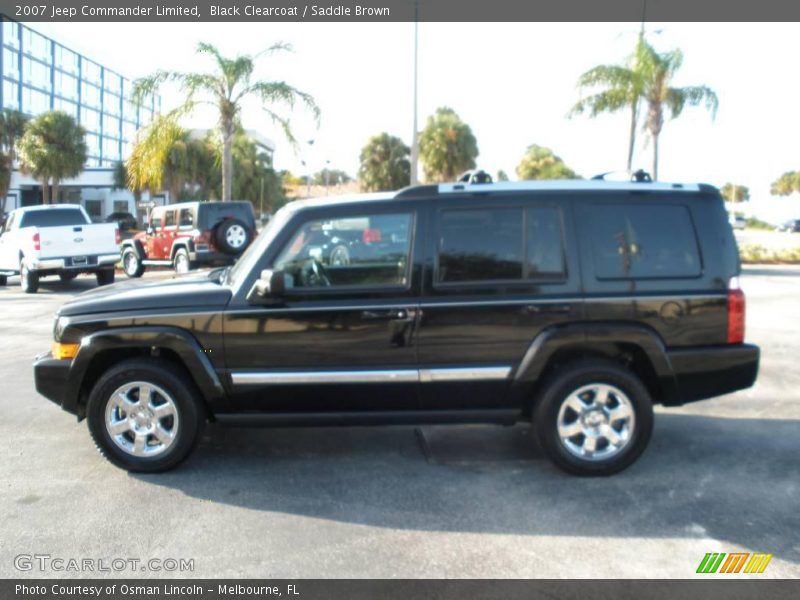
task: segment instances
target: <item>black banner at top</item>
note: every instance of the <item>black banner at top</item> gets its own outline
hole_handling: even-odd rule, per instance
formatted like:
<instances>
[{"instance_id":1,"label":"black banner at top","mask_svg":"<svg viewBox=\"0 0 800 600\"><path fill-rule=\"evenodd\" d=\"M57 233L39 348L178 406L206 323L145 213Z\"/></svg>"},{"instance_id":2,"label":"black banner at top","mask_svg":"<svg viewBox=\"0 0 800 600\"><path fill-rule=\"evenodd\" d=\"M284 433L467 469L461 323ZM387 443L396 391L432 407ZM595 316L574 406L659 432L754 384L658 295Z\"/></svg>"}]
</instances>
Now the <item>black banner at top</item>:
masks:
<instances>
[{"instance_id":1,"label":"black banner at top","mask_svg":"<svg viewBox=\"0 0 800 600\"><path fill-rule=\"evenodd\" d=\"M367 0L306 1L302 0L41 0L0 0L0 13L18 21L115 21L148 22L159 21L182 22L214 21L221 22L344 22L399 22L416 20L431 22L531 22L564 21L581 22L652 21L656 22L777 21L800 21L800 2L793 0Z\"/></svg>"}]
</instances>

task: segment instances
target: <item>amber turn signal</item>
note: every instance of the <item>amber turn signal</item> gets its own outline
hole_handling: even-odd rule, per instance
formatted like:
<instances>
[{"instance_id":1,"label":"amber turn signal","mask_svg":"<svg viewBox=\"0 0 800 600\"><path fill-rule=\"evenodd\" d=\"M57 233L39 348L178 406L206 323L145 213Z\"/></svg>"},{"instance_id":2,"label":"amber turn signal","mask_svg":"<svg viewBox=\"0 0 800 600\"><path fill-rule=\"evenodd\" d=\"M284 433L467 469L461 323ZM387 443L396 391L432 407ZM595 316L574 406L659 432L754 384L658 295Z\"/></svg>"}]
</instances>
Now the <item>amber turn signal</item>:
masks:
<instances>
[{"instance_id":1,"label":"amber turn signal","mask_svg":"<svg viewBox=\"0 0 800 600\"><path fill-rule=\"evenodd\" d=\"M80 344L67 344L54 342L52 348L52 354L55 359L73 359L77 354Z\"/></svg>"}]
</instances>

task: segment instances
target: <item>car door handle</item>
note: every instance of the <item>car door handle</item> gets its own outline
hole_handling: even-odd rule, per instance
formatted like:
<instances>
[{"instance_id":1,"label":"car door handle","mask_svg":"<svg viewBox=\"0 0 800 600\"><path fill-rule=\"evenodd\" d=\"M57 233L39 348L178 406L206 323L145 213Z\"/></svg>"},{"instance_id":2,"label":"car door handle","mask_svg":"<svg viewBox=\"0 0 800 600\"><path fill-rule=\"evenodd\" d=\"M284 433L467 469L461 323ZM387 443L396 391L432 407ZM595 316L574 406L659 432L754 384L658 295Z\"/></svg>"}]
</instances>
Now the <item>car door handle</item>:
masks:
<instances>
[{"instance_id":1,"label":"car door handle","mask_svg":"<svg viewBox=\"0 0 800 600\"><path fill-rule=\"evenodd\" d=\"M408 320L414 318L407 309L397 308L391 308L393 309L379 310L368 310L362 311L361 315L362 319L367 320Z\"/></svg>"},{"instance_id":2,"label":"car door handle","mask_svg":"<svg viewBox=\"0 0 800 600\"><path fill-rule=\"evenodd\" d=\"M569 304L548 304L530 304L525 307L526 312L530 314L566 314L570 312L573 307Z\"/></svg>"}]
</instances>

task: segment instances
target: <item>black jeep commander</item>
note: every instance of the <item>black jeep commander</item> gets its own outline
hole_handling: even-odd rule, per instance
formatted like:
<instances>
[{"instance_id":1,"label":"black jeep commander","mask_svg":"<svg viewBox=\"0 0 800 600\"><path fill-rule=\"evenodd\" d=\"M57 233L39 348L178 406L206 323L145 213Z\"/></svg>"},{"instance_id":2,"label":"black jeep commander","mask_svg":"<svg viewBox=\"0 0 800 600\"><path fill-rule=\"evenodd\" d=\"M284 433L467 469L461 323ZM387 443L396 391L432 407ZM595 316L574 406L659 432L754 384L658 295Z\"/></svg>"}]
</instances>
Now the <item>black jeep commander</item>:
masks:
<instances>
[{"instance_id":1,"label":"black jeep commander","mask_svg":"<svg viewBox=\"0 0 800 600\"><path fill-rule=\"evenodd\" d=\"M128 282L86 293L62 306L56 318L54 350L36 360L35 376L38 392L87 421L96 444L112 463L132 471L161 471L175 466L193 450L205 421L245 421L268 425L319 425L421 423L510 423L531 420L539 443L559 467L576 474L609 474L627 467L641 455L651 436L654 404L678 405L750 387L758 374L759 348L744 343L744 296L737 286L740 261L719 191L707 185L570 181L537 183L455 184L414 187L390 194L295 202L283 209L233 267L179 277L166 282Z\"/></svg>"}]
</instances>

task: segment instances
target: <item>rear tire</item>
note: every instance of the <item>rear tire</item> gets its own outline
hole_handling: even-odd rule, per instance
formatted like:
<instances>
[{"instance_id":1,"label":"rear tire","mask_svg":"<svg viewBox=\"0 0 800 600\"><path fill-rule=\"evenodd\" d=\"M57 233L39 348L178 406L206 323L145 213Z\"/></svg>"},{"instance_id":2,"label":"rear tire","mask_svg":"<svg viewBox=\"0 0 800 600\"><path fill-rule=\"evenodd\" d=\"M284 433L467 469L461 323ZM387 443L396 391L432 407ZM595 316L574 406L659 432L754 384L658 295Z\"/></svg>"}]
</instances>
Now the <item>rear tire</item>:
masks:
<instances>
[{"instance_id":1,"label":"rear tire","mask_svg":"<svg viewBox=\"0 0 800 600\"><path fill-rule=\"evenodd\" d=\"M123 270L128 278L137 278L141 277L145 269L137 252L132 247L126 247L122 254L122 262Z\"/></svg>"},{"instance_id":2,"label":"rear tire","mask_svg":"<svg viewBox=\"0 0 800 600\"><path fill-rule=\"evenodd\" d=\"M113 268L111 269L103 269L96 272L96 278L98 286L103 286L113 284L115 279L115 272Z\"/></svg>"},{"instance_id":3,"label":"rear tire","mask_svg":"<svg viewBox=\"0 0 800 600\"><path fill-rule=\"evenodd\" d=\"M634 374L613 362L604 360L586 360L571 364L558 371L544 384L543 391L533 412L533 426L536 438L548 457L561 469L571 474L592 476L609 475L623 470L636 461L646 448L652 433L653 420L652 400L648 390Z\"/></svg>"},{"instance_id":4,"label":"rear tire","mask_svg":"<svg viewBox=\"0 0 800 600\"><path fill-rule=\"evenodd\" d=\"M34 271L30 271L23 260L20 266L20 285L23 292L28 293L37 293L39 286L39 275Z\"/></svg>"},{"instance_id":5,"label":"rear tire","mask_svg":"<svg viewBox=\"0 0 800 600\"><path fill-rule=\"evenodd\" d=\"M192 383L181 369L151 358L128 359L108 370L97 382L90 393L87 405L87 419L90 433L100 453L114 465L132 472L162 472L173 468L188 457L200 439L205 418ZM141 397L143 390L151 390L145 399Z\"/></svg>"}]
</instances>

